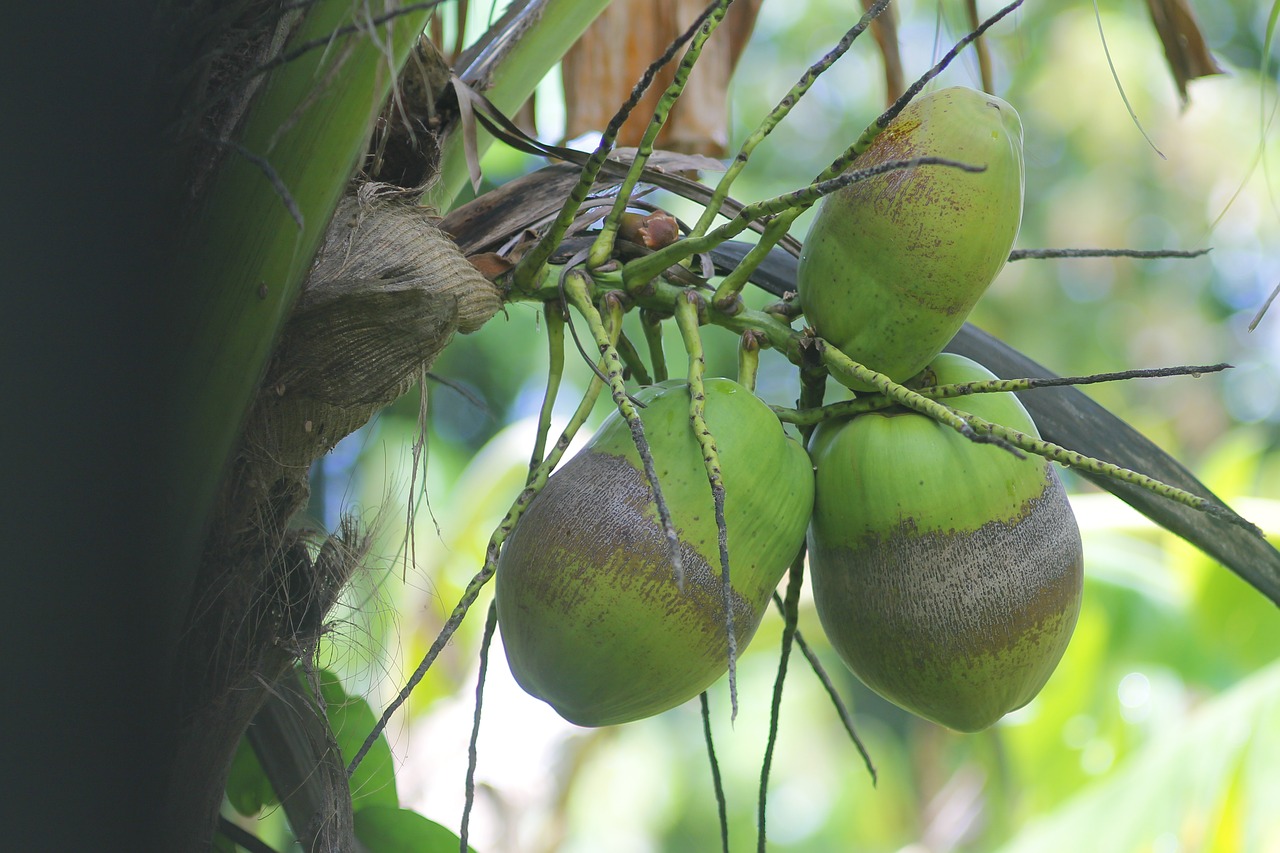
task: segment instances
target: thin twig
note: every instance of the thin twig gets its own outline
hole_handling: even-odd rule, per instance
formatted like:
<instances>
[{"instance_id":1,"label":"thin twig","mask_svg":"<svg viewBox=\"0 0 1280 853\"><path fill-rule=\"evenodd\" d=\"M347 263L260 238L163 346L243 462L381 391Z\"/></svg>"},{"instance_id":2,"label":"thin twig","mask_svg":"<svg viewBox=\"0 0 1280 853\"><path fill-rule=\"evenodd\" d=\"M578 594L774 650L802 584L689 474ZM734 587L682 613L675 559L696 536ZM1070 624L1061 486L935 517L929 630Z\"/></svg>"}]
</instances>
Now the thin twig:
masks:
<instances>
[{"instance_id":1,"label":"thin twig","mask_svg":"<svg viewBox=\"0 0 1280 853\"><path fill-rule=\"evenodd\" d=\"M851 713L817 655L811 648L801 632L797 630L795 636L795 643L809 663L812 670L829 697L843 726L862 758L874 785L878 779L877 771L867 749L855 729ZM774 604L785 617L785 608L781 596L775 591L772 596Z\"/></svg>"},{"instance_id":2,"label":"thin twig","mask_svg":"<svg viewBox=\"0 0 1280 853\"><path fill-rule=\"evenodd\" d=\"M1247 331L1252 332L1255 330L1270 307L1280 293L1280 284L1277 284L1248 326Z\"/></svg>"},{"instance_id":3,"label":"thin twig","mask_svg":"<svg viewBox=\"0 0 1280 853\"><path fill-rule=\"evenodd\" d=\"M933 400L946 399L980 393L1022 392L1051 387L1084 385L1141 378L1152 378L1186 376L1197 378L1203 374L1219 372L1231 368L1230 364L1221 363L1213 365L1196 365L1122 371L1071 377L1044 377L978 381L965 383L931 386L915 389L919 395ZM829 419L848 417L884 409L897 404L895 400L881 395L869 395L828 405L820 408L796 409L774 406L770 407L782 422L798 425L813 425Z\"/></svg>"},{"instance_id":4,"label":"thin twig","mask_svg":"<svg viewBox=\"0 0 1280 853\"><path fill-rule=\"evenodd\" d=\"M717 805L719 819L723 853L729 853L729 835L727 815L727 804L718 761L716 757L712 735L708 696L704 690L699 696L704 735Z\"/></svg>"},{"instance_id":5,"label":"thin twig","mask_svg":"<svg viewBox=\"0 0 1280 853\"><path fill-rule=\"evenodd\" d=\"M299 230L303 230L305 226L303 213L281 176L266 158L254 153L236 141L204 134L204 138L216 145L228 148L260 170L269 182Z\"/></svg>"},{"instance_id":6,"label":"thin twig","mask_svg":"<svg viewBox=\"0 0 1280 853\"><path fill-rule=\"evenodd\" d=\"M814 183L800 189L744 206L733 219L700 237L687 237L662 249L627 263L623 269L623 280L628 291L636 290L671 266L695 254L709 251L747 229L752 221L771 216L779 216L779 222L802 211L824 196L848 186L890 172L927 166L956 168L968 172L983 172L985 167L934 156L886 161L871 167L845 172ZM773 236L775 244L786 229L771 224L765 231ZM768 241L762 238L758 245L766 248L751 251L752 257L761 257L768 252ZM753 267L744 260L738 264L743 280Z\"/></svg>"},{"instance_id":7,"label":"thin twig","mask_svg":"<svg viewBox=\"0 0 1280 853\"><path fill-rule=\"evenodd\" d=\"M984 21L982 25L960 39L935 65L919 78L883 113L866 129L856 142L839 157L818 177L819 181L841 174L860 155L865 151L884 128L897 117L924 87L954 61L962 49L979 38L990 28L1022 5L1025 0L1015 0Z\"/></svg>"},{"instance_id":8,"label":"thin twig","mask_svg":"<svg viewBox=\"0 0 1280 853\"><path fill-rule=\"evenodd\" d=\"M1186 259L1199 257L1209 253L1211 249L1207 248L1193 250L1144 250L1121 248L1115 249L1097 248L1063 249L1045 248L1047 249L1020 249L1011 251L1007 260L1014 261L1029 259L1092 258L1103 257L1122 257L1142 259L1162 259L1167 258Z\"/></svg>"},{"instance_id":9,"label":"thin twig","mask_svg":"<svg viewBox=\"0 0 1280 853\"><path fill-rule=\"evenodd\" d=\"M465 798L460 830L460 853L468 853L469 822L474 802L475 786L475 774L478 758L477 746L481 723L484 687L486 680L490 648L497 624L497 615L496 602L491 602L489 607L479 652L479 665L475 697L475 704L472 730L468 748L468 764L464 786Z\"/></svg>"},{"instance_id":10,"label":"thin twig","mask_svg":"<svg viewBox=\"0 0 1280 853\"><path fill-rule=\"evenodd\" d=\"M890 0L877 0L854 26L848 30L834 48L807 69L797 82L744 142L734 159L718 182L711 199L692 231L694 236L705 234L728 194L734 181L746 165L755 148L778 125L809 90L818 77L833 65L889 4Z\"/></svg>"},{"instance_id":11,"label":"thin twig","mask_svg":"<svg viewBox=\"0 0 1280 853\"><path fill-rule=\"evenodd\" d=\"M796 632L799 598L805 563L805 550L803 546L790 566L786 598L783 608L784 624L779 661L773 690L768 733L759 782L757 829L757 851L763 853L766 849L766 812L768 783L777 737L783 691L791 649Z\"/></svg>"}]
</instances>

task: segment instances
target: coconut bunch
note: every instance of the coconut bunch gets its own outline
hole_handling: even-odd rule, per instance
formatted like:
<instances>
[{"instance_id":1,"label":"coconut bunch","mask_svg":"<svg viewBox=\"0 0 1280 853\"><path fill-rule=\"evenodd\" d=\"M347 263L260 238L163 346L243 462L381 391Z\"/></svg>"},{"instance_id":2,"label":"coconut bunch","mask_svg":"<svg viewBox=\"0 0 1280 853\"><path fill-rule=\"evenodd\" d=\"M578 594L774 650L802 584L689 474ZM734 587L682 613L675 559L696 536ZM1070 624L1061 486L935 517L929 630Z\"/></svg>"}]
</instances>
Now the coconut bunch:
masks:
<instances>
[{"instance_id":1,"label":"coconut bunch","mask_svg":"<svg viewBox=\"0 0 1280 853\"><path fill-rule=\"evenodd\" d=\"M1037 695L1070 639L1080 604L1082 562L1079 533L1061 484L1047 460L972 439L926 415L893 406L820 424L804 449L746 383L692 377L649 384L632 397L635 410L615 412L579 454L549 477L505 541L496 572L496 606L508 660L519 684L576 724L594 726L629 722L667 710L699 694L731 669L734 654L748 644L780 579L807 539L817 610L832 645L857 676L884 697L921 716L962 732L983 729ZM858 168L939 157L974 168L897 168L831 193L822 204L802 251L796 284L807 320L827 345L890 380L913 387L988 382L996 377L968 358L940 354L1004 263L1020 227L1023 194L1022 135L1018 113L1000 98L955 87L918 98L889 123L857 161ZM955 409L1034 437L1036 425L1011 393L962 396ZM852 382L856 394L875 392L871 384Z\"/></svg>"},{"instance_id":2,"label":"coconut bunch","mask_svg":"<svg viewBox=\"0 0 1280 853\"><path fill-rule=\"evenodd\" d=\"M909 711L959 731L980 731L1031 700L1046 683L1068 644L1079 610L1083 580L1080 535L1062 485L1047 460L976 442L920 413L891 408L821 425L809 446L817 474L816 503L808 540L815 603L825 632L846 664L870 688ZM807 318L819 334L854 359L896 381L918 386L980 383L997 378L984 367L958 355L939 355L1006 261L1019 230L1023 200L1022 127L1016 111L1000 98L965 88L950 88L916 100L888 125L858 164L939 155L984 167L980 173L948 168L895 171L845 188L825 199L801 252L797 284ZM953 405L957 410L1038 438L1034 422L1016 398L1008 392L963 396Z\"/></svg>"}]
</instances>

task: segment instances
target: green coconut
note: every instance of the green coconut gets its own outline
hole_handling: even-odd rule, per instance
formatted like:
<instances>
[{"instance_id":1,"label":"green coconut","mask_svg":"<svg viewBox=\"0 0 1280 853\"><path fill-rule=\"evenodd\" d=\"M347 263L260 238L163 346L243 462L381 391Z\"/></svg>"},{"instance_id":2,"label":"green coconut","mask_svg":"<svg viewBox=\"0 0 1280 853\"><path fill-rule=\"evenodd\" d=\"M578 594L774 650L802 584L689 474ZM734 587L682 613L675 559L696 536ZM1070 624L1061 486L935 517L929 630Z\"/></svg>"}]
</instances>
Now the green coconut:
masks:
<instances>
[{"instance_id":1,"label":"green coconut","mask_svg":"<svg viewBox=\"0 0 1280 853\"><path fill-rule=\"evenodd\" d=\"M1023 198L1022 126L1017 112L1002 99L960 86L919 97L886 127L854 164L857 169L892 161L932 155L986 168L978 174L938 164L891 172L848 186L825 198L803 243L796 286L807 318L818 334L855 360L902 383L919 373L955 335L978 299L1005 264L1020 227Z\"/></svg>"},{"instance_id":2,"label":"green coconut","mask_svg":"<svg viewBox=\"0 0 1280 853\"><path fill-rule=\"evenodd\" d=\"M1079 531L1062 486L1051 465L1038 456L1017 457L993 445L976 443L916 412L888 410L821 425L809 446L815 469L815 509L808 537L813 597L826 635L850 669L879 695L918 715L958 731L980 731L1031 700L1047 681L1068 645L1079 611L1082 586L1082 552ZM971 395L947 401L952 407L1029 434L1037 434L1031 417L1011 393ZM930 366L938 385L994 379L985 368L961 356L944 354Z\"/></svg>"},{"instance_id":3,"label":"green coconut","mask_svg":"<svg viewBox=\"0 0 1280 853\"><path fill-rule=\"evenodd\" d=\"M588 727L624 723L665 711L699 694L727 671L727 640L718 535L712 495L700 450L689 421L690 391L685 383L669 381L636 394L660 486L680 539L685 588L679 589L649 484L627 423L615 411L581 452L548 480L503 547L496 575L496 603L505 652L515 679L529 693L547 702L568 721ZM740 650L749 642L783 573L803 543L813 501L813 469L803 448L787 436L769 408L746 388L728 379L706 380L706 422L716 440L725 489L725 511L736 644Z\"/></svg>"}]
</instances>

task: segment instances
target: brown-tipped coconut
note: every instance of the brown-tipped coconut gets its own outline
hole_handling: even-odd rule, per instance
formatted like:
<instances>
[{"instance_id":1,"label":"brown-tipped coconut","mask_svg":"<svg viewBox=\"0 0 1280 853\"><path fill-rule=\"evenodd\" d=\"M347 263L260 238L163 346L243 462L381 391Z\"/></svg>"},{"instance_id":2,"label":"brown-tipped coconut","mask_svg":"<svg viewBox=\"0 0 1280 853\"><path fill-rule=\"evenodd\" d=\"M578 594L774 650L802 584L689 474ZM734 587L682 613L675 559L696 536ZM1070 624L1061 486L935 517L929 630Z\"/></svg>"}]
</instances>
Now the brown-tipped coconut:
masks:
<instances>
[{"instance_id":1,"label":"brown-tipped coconut","mask_svg":"<svg viewBox=\"0 0 1280 853\"><path fill-rule=\"evenodd\" d=\"M818 334L856 361L901 382L918 374L959 330L975 303L1004 265L1020 227L1023 198L1022 126L1017 111L998 97L958 86L918 97L881 132L854 164L854 169L925 156L941 157L984 168L979 174L937 164L893 171L850 185L825 198L805 239L797 273L797 288L806 316Z\"/></svg>"},{"instance_id":2,"label":"brown-tipped coconut","mask_svg":"<svg viewBox=\"0 0 1280 853\"><path fill-rule=\"evenodd\" d=\"M923 415L908 411L888 410L818 427L810 448L816 471L815 508L808 539L814 597L821 623L834 648L858 677L879 694L915 714L959 731L980 731L1031 700L1045 684L1067 647L1078 614L1082 587L1082 555L1079 531L1060 481L1049 463L1034 454L1022 459L992 444L977 444ZM1011 393L971 395L947 401L956 408L1028 434L1037 434L1030 416ZM938 385L994 379L983 367L958 355L944 354L930 365Z\"/></svg>"},{"instance_id":3,"label":"brown-tipped coconut","mask_svg":"<svg viewBox=\"0 0 1280 853\"><path fill-rule=\"evenodd\" d=\"M685 575L683 592L678 587L651 490L627 423L615 412L582 451L549 479L503 547L495 580L498 617L508 661L518 683L570 721L587 727L623 723L650 716L685 702L712 684L727 670L727 640L718 538L713 500L700 449L689 422L689 386L674 381L640 391L640 411L659 482L679 536ZM746 388L725 378L706 381L706 421L716 440L725 489L725 513L737 647L745 648L761 619L773 590L803 542L813 500L813 471L804 449L786 436L771 410Z\"/></svg>"}]
</instances>

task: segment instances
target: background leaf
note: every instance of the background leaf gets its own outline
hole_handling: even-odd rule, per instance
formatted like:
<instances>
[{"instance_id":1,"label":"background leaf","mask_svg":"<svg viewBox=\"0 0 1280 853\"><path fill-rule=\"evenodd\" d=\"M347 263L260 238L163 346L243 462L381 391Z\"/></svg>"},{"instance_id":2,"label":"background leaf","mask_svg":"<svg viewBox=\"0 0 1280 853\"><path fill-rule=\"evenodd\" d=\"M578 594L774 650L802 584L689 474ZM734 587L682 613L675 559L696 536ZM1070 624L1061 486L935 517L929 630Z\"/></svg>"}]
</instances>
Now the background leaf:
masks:
<instances>
[{"instance_id":1,"label":"background leaf","mask_svg":"<svg viewBox=\"0 0 1280 853\"><path fill-rule=\"evenodd\" d=\"M1280 717L1280 665L1272 665L1201 707L1186 726L1152 738L1145 747L1106 779L1087 787L1058 810L1028 826L1000 853L1048 853L1088 849L1102 852L1171 849L1222 851L1266 850L1264 839L1280 837L1280 817L1273 806L1280 800L1280 781L1272 770L1280 760L1280 730L1274 724ZM1246 788L1251 793L1246 801L1241 794Z\"/></svg>"},{"instance_id":2,"label":"background leaf","mask_svg":"<svg viewBox=\"0 0 1280 853\"><path fill-rule=\"evenodd\" d=\"M227 783L226 795L229 802L238 813L245 816L255 815L265 807L278 804L279 801L246 735L241 739L233 760Z\"/></svg>"},{"instance_id":3,"label":"background leaf","mask_svg":"<svg viewBox=\"0 0 1280 853\"><path fill-rule=\"evenodd\" d=\"M354 816L355 832L357 837L368 849L370 853L456 853L460 846L459 836L443 826L411 810L385 806L368 806L357 811ZM468 850L474 853L474 849L468 846Z\"/></svg>"},{"instance_id":4,"label":"background leaf","mask_svg":"<svg viewBox=\"0 0 1280 853\"><path fill-rule=\"evenodd\" d=\"M319 673L321 690L326 705L327 715L344 761L348 762L354 756L376 724L377 718L368 702L363 698L346 695L337 676L325 669ZM350 778L353 808L357 811L374 806L399 807L396 785L395 764L384 732L379 737Z\"/></svg>"}]
</instances>

